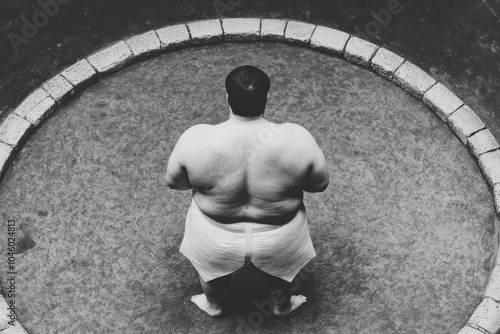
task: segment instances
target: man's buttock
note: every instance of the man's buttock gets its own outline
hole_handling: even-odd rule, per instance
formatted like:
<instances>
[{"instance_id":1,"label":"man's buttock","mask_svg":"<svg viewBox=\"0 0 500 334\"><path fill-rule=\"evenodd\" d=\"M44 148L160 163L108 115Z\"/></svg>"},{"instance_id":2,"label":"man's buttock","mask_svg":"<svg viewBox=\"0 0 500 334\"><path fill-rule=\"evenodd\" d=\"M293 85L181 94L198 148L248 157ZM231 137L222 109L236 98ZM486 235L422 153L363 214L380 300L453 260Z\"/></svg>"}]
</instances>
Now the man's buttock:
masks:
<instances>
[{"instance_id":1,"label":"man's buttock","mask_svg":"<svg viewBox=\"0 0 500 334\"><path fill-rule=\"evenodd\" d=\"M191 262L205 282L230 274L241 268L247 263L251 262L258 268L270 275L278 277L291 282L306 263L316 256L309 232L305 210L298 210L295 216L288 222L282 225L258 224L250 222L243 222L231 224L223 224L205 215L193 200L186 217L185 233L180 250Z\"/></svg>"},{"instance_id":2,"label":"man's buttock","mask_svg":"<svg viewBox=\"0 0 500 334\"><path fill-rule=\"evenodd\" d=\"M275 204L270 204L268 208L264 209L261 209L251 205L234 205L217 203L208 199L202 195L198 196L195 193L194 198L197 205L205 215L218 222L228 224L242 222L252 222L261 224L282 225L287 223L294 217L295 217L298 211L305 208L302 200L296 200Z\"/></svg>"}]
</instances>

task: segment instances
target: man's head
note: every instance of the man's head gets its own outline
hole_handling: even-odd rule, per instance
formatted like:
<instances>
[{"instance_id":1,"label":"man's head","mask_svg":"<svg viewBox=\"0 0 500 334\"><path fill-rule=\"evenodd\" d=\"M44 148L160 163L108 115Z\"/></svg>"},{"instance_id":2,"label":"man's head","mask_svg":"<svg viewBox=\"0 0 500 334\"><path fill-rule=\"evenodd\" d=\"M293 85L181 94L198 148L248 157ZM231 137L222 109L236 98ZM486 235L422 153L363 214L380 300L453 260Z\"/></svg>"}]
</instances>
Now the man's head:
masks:
<instances>
[{"instance_id":1,"label":"man's head","mask_svg":"<svg viewBox=\"0 0 500 334\"><path fill-rule=\"evenodd\" d=\"M248 65L237 68L230 72L226 79L225 83L228 96L228 102L234 114L245 117L254 117L262 115L265 109L268 94L270 87L270 79L263 71L253 66Z\"/></svg>"}]
</instances>

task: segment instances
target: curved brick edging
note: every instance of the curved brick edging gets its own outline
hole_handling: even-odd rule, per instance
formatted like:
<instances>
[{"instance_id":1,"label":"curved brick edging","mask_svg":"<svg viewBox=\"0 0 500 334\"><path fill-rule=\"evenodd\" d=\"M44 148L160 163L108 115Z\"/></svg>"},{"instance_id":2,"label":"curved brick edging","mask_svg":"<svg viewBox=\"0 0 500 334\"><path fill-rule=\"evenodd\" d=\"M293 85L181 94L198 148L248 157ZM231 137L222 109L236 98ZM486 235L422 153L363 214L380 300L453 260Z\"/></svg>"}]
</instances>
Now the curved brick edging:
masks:
<instances>
[{"instance_id":1,"label":"curved brick edging","mask_svg":"<svg viewBox=\"0 0 500 334\"><path fill-rule=\"evenodd\" d=\"M0 182L17 152L34 130L51 115L53 111L74 93L83 90L103 76L116 71L136 60L147 58L165 52L188 46L224 42L272 41L289 43L317 50L341 57L357 65L368 68L406 90L430 108L451 130L477 160L480 168L488 184L492 188L496 213L500 216L500 145L475 112L446 87L417 66L388 50L349 34L332 28L290 20L246 18L229 18L198 21L170 26L148 32L120 41L97 52L76 63L51 79L29 95L0 125ZM481 302L459 334L493 334L500 330L500 257L497 249L497 258ZM18 322L15 327L8 325L6 301L0 295L0 332L8 334L27 333Z\"/></svg>"}]
</instances>

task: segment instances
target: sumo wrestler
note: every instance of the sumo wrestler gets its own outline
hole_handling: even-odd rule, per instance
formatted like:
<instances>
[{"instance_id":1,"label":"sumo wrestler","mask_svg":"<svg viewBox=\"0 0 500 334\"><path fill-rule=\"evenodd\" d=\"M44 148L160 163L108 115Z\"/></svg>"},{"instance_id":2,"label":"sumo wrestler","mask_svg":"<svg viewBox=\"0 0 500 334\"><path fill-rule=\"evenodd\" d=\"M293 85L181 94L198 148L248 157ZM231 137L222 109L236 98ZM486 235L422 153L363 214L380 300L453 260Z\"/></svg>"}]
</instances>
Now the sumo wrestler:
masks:
<instances>
[{"instance_id":1,"label":"sumo wrestler","mask_svg":"<svg viewBox=\"0 0 500 334\"><path fill-rule=\"evenodd\" d=\"M329 184L329 174L324 155L312 135L300 125L289 123L277 124L264 119L264 113L270 87L270 79L264 72L254 66L242 66L233 70L226 78L227 101L229 106L229 118L225 122L215 125L200 124L190 128L182 134L170 156L167 169L167 182L170 188L180 190L193 190L193 198L186 217L184 237L180 249L181 253L188 258L198 273L204 294L193 296L191 300L202 310L214 317L222 314L222 298L230 283L231 274L250 262L256 267L266 273L273 287L284 292L287 297L274 302L274 315L285 316L307 301L305 296L291 294L290 283L303 267L316 255L311 241L303 199L303 192L323 192Z\"/></svg>"}]
</instances>

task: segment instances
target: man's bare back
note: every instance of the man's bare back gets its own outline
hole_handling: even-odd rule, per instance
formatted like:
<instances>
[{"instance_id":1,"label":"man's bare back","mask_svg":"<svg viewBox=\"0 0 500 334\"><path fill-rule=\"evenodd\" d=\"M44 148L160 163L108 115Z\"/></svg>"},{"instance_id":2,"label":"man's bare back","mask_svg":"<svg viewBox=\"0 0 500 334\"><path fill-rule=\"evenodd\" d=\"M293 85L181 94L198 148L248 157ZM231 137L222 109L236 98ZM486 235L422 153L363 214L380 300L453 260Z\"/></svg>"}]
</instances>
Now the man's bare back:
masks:
<instances>
[{"instance_id":1,"label":"man's bare back","mask_svg":"<svg viewBox=\"0 0 500 334\"><path fill-rule=\"evenodd\" d=\"M185 232L180 250L193 264L198 271L204 294L193 296L191 300L202 310L211 316L219 316L222 312L223 298L233 272L239 269L244 262L251 261L266 274L275 291L281 292L283 298L270 297L274 306L273 313L277 316L285 316L306 302L306 296L293 295L290 286L292 280L309 261L316 256L310 236L303 204L303 191L320 192L325 190L329 182L328 170L323 153L310 133L299 125L288 123L278 125L267 121L263 116L270 88L270 79L263 71L253 66L246 65L234 69L226 78L227 101L229 106L229 120L217 125L196 125L185 131L177 143L170 157L167 169L167 183L170 188L180 190L193 189L193 200L187 214ZM278 228L262 231L254 238L254 223L284 225ZM231 232L225 230L240 225L245 229Z\"/></svg>"},{"instance_id":2,"label":"man's bare back","mask_svg":"<svg viewBox=\"0 0 500 334\"><path fill-rule=\"evenodd\" d=\"M180 138L170 158L168 170L176 170L175 165L179 166L182 173L187 173L189 184L193 187L194 199L201 210L208 216L220 222L227 223L246 221L268 224L282 224L288 222L302 205L303 191L316 192L322 191L328 186L328 172L323 154L314 139L306 129L293 123L277 124L270 122L263 118L249 119L233 115L228 121L217 125L197 125L187 130ZM172 183L176 175L170 175Z\"/></svg>"}]
</instances>

